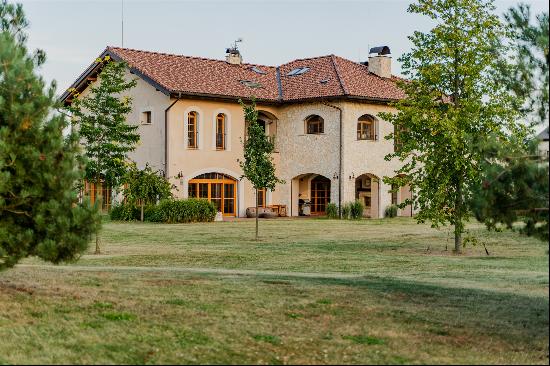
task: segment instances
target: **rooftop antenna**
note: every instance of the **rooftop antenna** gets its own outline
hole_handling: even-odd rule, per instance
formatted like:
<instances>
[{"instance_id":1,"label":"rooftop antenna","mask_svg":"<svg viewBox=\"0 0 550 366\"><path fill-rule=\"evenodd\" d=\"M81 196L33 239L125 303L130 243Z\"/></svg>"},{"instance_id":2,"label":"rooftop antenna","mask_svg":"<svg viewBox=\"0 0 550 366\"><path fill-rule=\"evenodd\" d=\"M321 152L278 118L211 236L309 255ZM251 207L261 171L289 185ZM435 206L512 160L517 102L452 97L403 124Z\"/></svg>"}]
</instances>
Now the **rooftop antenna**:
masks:
<instances>
[{"instance_id":1,"label":"rooftop antenna","mask_svg":"<svg viewBox=\"0 0 550 366\"><path fill-rule=\"evenodd\" d=\"M233 45L225 52L230 53L230 52L234 53L238 53L238 47L237 43L241 43L243 40L242 38L238 38L238 39L234 41Z\"/></svg>"}]
</instances>

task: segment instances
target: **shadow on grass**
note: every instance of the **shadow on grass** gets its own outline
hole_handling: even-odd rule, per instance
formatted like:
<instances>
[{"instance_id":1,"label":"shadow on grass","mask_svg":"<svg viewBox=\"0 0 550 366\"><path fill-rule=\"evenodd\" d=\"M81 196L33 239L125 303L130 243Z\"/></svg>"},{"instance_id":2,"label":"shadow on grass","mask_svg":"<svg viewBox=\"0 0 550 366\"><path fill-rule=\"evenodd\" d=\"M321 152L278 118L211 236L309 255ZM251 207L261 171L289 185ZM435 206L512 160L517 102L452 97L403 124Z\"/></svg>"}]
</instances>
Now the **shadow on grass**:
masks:
<instances>
[{"instance_id":1,"label":"shadow on grass","mask_svg":"<svg viewBox=\"0 0 550 366\"><path fill-rule=\"evenodd\" d=\"M525 347L539 347L543 342L548 346L549 328L549 302L548 297L526 295L478 289L446 287L442 285L421 283L392 278L382 278L373 276L345 279L323 278L316 277L308 278L298 278L290 276L260 276L279 280L288 280L309 285L340 286L352 287L359 291L364 291L383 306L387 315L405 324L423 324L441 329L445 328L455 331L473 331L480 335L497 337L507 342L512 342L520 348ZM267 278L260 279L265 282Z\"/></svg>"}]
</instances>

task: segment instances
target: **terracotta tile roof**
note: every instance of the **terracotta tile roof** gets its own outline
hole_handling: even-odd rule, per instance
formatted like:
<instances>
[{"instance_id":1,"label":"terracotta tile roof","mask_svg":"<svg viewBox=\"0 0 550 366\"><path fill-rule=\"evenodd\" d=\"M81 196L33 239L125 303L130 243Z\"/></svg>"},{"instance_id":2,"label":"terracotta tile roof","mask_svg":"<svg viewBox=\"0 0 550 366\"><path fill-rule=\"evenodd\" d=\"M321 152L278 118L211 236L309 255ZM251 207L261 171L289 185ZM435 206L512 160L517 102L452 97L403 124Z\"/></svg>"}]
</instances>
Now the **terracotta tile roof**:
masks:
<instances>
[{"instance_id":1,"label":"terracotta tile roof","mask_svg":"<svg viewBox=\"0 0 550 366\"><path fill-rule=\"evenodd\" d=\"M131 66L152 79L167 90L171 92L178 92L196 94L205 94L235 97L248 97L254 94L258 99L277 100L278 90L276 76L276 68L272 67L248 64L236 65L229 64L225 61L160 53L113 47L108 47L107 50L113 52ZM251 88L242 84L241 80L256 81L262 86L257 88ZM266 74L259 74L251 69L255 66Z\"/></svg>"},{"instance_id":2,"label":"terracotta tile roof","mask_svg":"<svg viewBox=\"0 0 550 366\"><path fill-rule=\"evenodd\" d=\"M113 58L125 60L133 70L168 93L174 93L235 98L255 96L259 100L278 102L303 100L332 97L351 97L381 100L393 100L402 98L405 94L396 86L397 77L383 78L369 72L367 66L333 55L294 60L278 67L251 64L233 65L221 60L175 55L115 47L107 47L103 54L110 54ZM308 68L305 72L294 76L288 74L299 68ZM254 83L252 88L247 81ZM65 94L61 99L66 100Z\"/></svg>"},{"instance_id":3,"label":"terracotta tile roof","mask_svg":"<svg viewBox=\"0 0 550 366\"><path fill-rule=\"evenodd\" d=\"M333 56L334 61L337 66L342 82L350 96L357 96L378 99L391 99L393 100L405 98L405 93L397 85L396 81L401 79L393 75L392 78L383 78L369 72L367 66L337 56Z\"/></svg>"}]
</instances>

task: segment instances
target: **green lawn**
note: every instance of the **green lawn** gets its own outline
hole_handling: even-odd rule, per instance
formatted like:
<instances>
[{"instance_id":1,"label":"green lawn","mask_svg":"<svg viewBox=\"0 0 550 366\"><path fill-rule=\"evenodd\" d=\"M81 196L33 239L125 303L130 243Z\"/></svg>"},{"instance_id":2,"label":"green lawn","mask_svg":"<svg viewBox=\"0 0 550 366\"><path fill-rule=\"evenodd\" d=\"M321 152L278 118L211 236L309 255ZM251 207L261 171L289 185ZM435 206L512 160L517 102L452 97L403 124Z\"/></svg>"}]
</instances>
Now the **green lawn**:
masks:
<instances>
[{"instance_id":1,"label":"green lawn","mask_svg":"<svg viewBox=\"0 0 550 366\"><path fill-rule=\"evenodd\" d=\"M482 246L467 247L461 256L452 255L453 239L447 230L438 231L404 218L390 220L336 221L322 219L266 220L260 224L261 242L252 241L254 221L175 225L106 223L102 233L103 255L85 255L77 264L55 267L31 258L14 269L0 273L0 363L364 363L529 363L548 364L548 331L549 301L548 244L512 233L489 233L476 223L469 226L470 233L487 246L491 256L486 255Z\"/></svg>"}]
</instances>

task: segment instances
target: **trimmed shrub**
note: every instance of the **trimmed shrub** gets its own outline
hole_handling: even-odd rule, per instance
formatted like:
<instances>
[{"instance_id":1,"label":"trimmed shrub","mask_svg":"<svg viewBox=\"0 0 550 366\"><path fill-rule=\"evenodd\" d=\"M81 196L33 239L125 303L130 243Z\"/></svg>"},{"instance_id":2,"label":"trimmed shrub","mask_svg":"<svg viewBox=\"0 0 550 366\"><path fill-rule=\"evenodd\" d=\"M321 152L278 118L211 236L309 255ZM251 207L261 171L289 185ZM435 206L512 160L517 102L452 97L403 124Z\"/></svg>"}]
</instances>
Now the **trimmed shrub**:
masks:
<instances>
[{"instance_id":1,"label":"trimmed shrub","mask_svg":"<svg viewBox=\"0 0 550 366\"><path fill-rule=\"evenodd\" d=\"M364 208L362 203L358 200L355 201L351 203L350 204L350 218L353 219L357 220L362 218L363 216L363 210Z\"/></svg>"},{"instance_id":2,"label":"trimmed shrub","mask_svg":"<svg viewBox=\"0 0 550 366\"><path fill-rule=\"evenodd\" d=\"M334 203L328 203L326 207L326 212L327 218L332 219L337 219L338 217L338 208L336 204Z\"/></svg>"},{"instance_id":3,"label":"trimmed shrub","mask_svg":"<svg viewBox=\"0 0 550 366\"><path fill-rule=\"evenodd\" d=\"M392 205L386 207L385 212L385 217L392 218L396 217L397 215L398 208L396 205L392 204Z\"/></svg>"},{"instance_id":4,"label":"trimmed shrub","mask_svg":"<svg viewBox=\"0 0 550 366\"><path fill-rule=\"evenodd\" d=\"M179 200L175 200L171 199L163 200L153 209L151 208L148 210L147 219L154 222L177 223L204 222L213 221L217 211L213 203L203 199L196 199Z\"/></svg>"},{"instance_id":5,"label":"trimmed shrub","mask_svg":"<svg viewBox=\"0 0 550 366\"><path fill-rule=\"evenodd\" d=\"M351 206L349 203L345 203L344 205L343 203L341 210L342 208L342 219L349 219L350 217L351 210Z\"/></svg>"}]
</instances>

